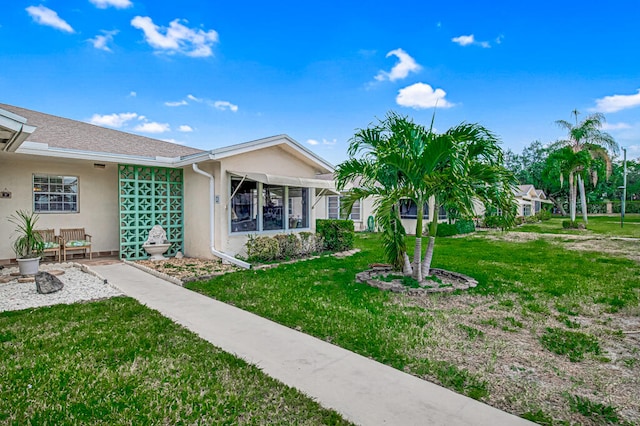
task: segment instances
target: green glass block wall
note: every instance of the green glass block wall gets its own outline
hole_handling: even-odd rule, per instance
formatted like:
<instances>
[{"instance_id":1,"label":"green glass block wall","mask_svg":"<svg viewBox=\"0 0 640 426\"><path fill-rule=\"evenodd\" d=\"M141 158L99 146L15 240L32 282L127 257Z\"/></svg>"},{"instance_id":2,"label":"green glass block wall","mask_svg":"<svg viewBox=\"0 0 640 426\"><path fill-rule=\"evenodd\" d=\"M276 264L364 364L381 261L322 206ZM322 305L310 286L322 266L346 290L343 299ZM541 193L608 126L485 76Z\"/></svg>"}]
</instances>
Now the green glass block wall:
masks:
<instances>
[{"instance_id":1,"label":"green glass block wall","mask_svg":"<svg viewBox=\"0 0 640 426\"><path fill-rule=\"evenodd\" d=\"M131 165L121 165L119 167L120 254L121 258L132 260L149 258L142 246L148 237L149 230L158 223L166 230L167 238L172 245L165 256L174 256L177 251L183 251L184 242L183 189L183 169L177 169Z\"/></svg>"}]
</instances>

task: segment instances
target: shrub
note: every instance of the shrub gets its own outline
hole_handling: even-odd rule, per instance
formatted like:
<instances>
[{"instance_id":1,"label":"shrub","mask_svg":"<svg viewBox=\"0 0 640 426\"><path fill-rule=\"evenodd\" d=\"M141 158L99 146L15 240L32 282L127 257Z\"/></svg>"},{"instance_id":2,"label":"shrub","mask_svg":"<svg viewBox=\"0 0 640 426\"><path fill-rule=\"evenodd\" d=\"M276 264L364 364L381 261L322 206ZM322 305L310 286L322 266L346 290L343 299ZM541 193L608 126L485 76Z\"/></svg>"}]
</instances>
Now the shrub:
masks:
<instances>
[{"instance_id":1,"label":"shrub","mask_svg":"<svg viewBox=\"0 0 640 426\"><path fill-rule=\"evenodd\" d=\"M586 229L586 225L583 223L577 221L565 220L562 223L563 228L566 229Z\"/></svg>"},{"instance_id":2,"label":"shrub","mask_svg":"<svg viewBox=\"0 0 640 426\"><path fill-rule=\"evenodd\" d=\"M273 237L278 243L279 247L278 258L285 259L296 257L300 256L301 246L301 242L295 234L280 234Z\"/></svg>"},{"instance_id":3,"label":"shrub","mask_svg":"<svg viewBox=\"0 0 640 426\"><path fill-rule=\"evenodd\" d=\"M456 228L458 234L463 234L470 233L475 231L475 224L472 220L468 220L458 219L455 224Z\"/></svg>"},{"instance_id":4,"label":"shrub","mask_svg":"<svg viewBox=\"0 0 640 426\"><path fill-rule=\"evenodd\" d=\"M267 236L259 236L255 237L250 235L246 244L248 261L258 261L262 262L267 261L271 261L279 257L280 249L278 240Z\"/></svg>"},{"instance_id":5,"label":"shrub","mask_svg":"<svg viewBox=\"0 0 640 426\"><path fill-rule=\"evenodd\" d=\"M528 216L524 218L524 222L527 223L535 223L539 222L539 219L537 215L532 215L534 216Z\"/></svg>"},{"instance_id":6,"label":"shrub","mask_svg":"<svg viewBox=\"0 0 640 426\"><path fill-rule=\"evenodd\" d=\"M535 216L541 221L546 221L551 219L552 217L551 211L542 209L538 212L537 212Z\"/></svg>"},{"instance_id":7,"label":"shrub","mask_svg":"<svg viewBox=\"0 0 640 426\"><path fill-rule=\"evenodd\" d=\"M350 250L353 248L354 240L354 226L352 220L321 219L316 220L316 230L324 242L324 248L333 251L341 251Z\"/></svg>"},{"instance_id":8,"label":"shrub","mask_svg":"<svg viewBox=\"0 0 640 426\"><path fill-rule=\"evenodd\" d=\"M524 223L525 219L523 216L519 216L515 217L515 224L516 226L521 225Z\"/></svg>"},{"instance_id":9,"label":"shrub","mask_svg":"<svg viewBox=\"0 0 640 426\"><path fill-rule=\"evenodd\" d=\"M451 224L441 223L443 224L438 224L436 235L439 237L445 237L455 235L459 233L455 224Z\"/></svg>"},{"instance_id":10,"label":"shrub","mask_svg":"<svg viewBox=\"0 0 640 426\"><path fill-rule=\"evenodd\" d=\"M487 215L484 219L484 226L488 228L503 228L504 226L504 219L502 216L496 215Z\"/></svg>"}]
</instances>

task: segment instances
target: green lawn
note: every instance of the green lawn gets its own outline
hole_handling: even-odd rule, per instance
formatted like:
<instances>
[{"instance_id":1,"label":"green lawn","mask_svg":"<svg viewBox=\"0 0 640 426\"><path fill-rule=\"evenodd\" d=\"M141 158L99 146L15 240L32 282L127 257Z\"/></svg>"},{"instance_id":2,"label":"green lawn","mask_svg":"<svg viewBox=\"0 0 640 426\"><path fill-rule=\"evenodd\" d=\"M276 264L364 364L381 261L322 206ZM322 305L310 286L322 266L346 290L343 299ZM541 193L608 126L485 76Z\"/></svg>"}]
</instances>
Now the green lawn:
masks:
<instances>
[{"instance_id":1,"label":"green lawn","mask_svg":"<svg viewBox=\"0 0 640 426\"><path fill-rule=\"evenodd\" d=\"M640 214L626 214L623 227L621 227L620 215L598 216L589 216L589 222L587 226L587 230L571 230L562 228L562 222L569 219L565 218L554 217L550 220L533 224L525 224L515 229L516 231L544 233L565 234L590 235L599 235L640 238ZM577 217L578 222L582 222L582 216Z\"/></svg>"},{"instance_id":2,"label":"green lawn","mask_svg":"<svg viewBox=\"0 0 640 426\"><path fill-rule=\"evenodd\" d=\"M570 402L596 391L596 401L607 400L612 411L626 409L640 417L640 409L634 399L616 399L613 391L595 383L603 368L623 369L627 377L620 388L640 386L638 352L630 349L613 362L601 348L616 344L627 345L615 315L637 317L640 279L636 262L599 253L566 250L560 241L540 239L521 242L503 241L498 233L438 239L433 266L464 273L477 279L480 286L465 293L414 298L380 291L355 282L354 274L383 259L379 238L374 234L360 234L356 240L360 253L344 259L327 257L266 270L251 270L227 275L205 282L190 283L188 287L371 358L515 413L544 423L551 418L557 421L599 422L597 412L591 416L576 412ZM522 380L508 381L502 369L513 370L515 376L529 370L561 377L562 385L551 391L541 384L538 388ZM563 364L580 370L573 377L555 370ZM542 366L527 367L528 357ZM513 339L527 342L521 347L510 343ZM584 386L575 385L578 379Z\"/></svg>"},{"instance_id":3,"label":"green lawn","mask_svg":"<svg viewBox=\"0 0 640 426\"><path fill-rule=\"evenodd\" d=\"M55 306L0 314L0 424L60 425L65 424L307 424L347 424L337 413L323 408L299 392L268 377L257 368L217 348L157 313L128 298L116 298L100 302Z\"/></svg>"}]
</instances>

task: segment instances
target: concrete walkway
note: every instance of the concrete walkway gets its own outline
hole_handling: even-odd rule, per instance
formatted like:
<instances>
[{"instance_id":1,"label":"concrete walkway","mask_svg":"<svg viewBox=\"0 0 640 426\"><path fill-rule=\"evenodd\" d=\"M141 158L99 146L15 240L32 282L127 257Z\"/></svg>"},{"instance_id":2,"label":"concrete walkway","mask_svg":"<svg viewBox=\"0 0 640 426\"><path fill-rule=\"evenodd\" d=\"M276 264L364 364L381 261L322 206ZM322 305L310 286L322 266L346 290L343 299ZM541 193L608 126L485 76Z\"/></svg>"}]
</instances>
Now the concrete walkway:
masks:
<instances>
[{"instance_id":1,"label":"concrete walkway","mask_svg":"<svg viewBox=\"0 0 640 426\"><path fill-rule=\"evenodd\" d=\"M527 421L354 353L247 312L167 282L130 266L120 264L91 266L94 270L128 295L191 330L216 346L257 366L270 376L305 393L326 407L334 409L352 422L362 425L515 425L533 424Z\"/></svg>"}]
</instances>

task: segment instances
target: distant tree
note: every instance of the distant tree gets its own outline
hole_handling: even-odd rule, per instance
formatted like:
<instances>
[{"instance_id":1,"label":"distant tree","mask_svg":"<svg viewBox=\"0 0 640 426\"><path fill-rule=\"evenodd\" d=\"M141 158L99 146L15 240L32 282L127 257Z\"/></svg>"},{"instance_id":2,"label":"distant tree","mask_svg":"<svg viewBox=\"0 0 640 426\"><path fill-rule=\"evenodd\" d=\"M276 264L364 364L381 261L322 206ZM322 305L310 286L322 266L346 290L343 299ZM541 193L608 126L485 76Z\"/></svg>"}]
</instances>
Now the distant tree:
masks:
<instances>
[{"instance_id":1,"label":"distant tree","mask_svg":"<svg viewBox=\"0 0 640 426\"><path fill-rule=\"evenodd\" d=\"M603 114L597 113L588 115L583 121L578 121L579 112L575 110L571 112L575 119L575 125L565 120L557 120L556 124L567 131L567 139L558 141L552 146L553 150L564 147L570 148L574 153L587 152L591 158L601 158L606 164L607 178L611 172L611 161L608 150L617 153L619 147L612 136L601 130L605 118ZM579 156L565 164L573 163L576 168L570 172L570 185L575 185L579 191L584 222L588 224L587 202L584 183L586 175L590 175L595 187L598 177L594 170L588 167L593 163L586 160L584 156ZM575 197L570 197L570 209L575 217L576 205ZM567 153L562 154L567 161ZM570 188L570 192L576 188ZM572 177L576 177L575 182Z\"/></svg>"}]
</instances>

